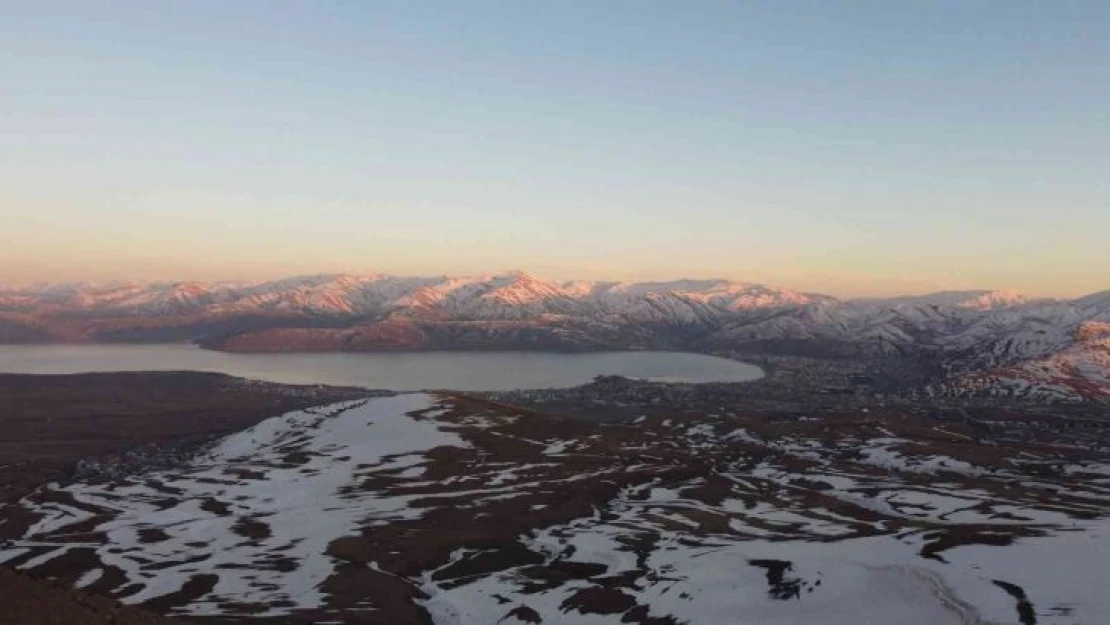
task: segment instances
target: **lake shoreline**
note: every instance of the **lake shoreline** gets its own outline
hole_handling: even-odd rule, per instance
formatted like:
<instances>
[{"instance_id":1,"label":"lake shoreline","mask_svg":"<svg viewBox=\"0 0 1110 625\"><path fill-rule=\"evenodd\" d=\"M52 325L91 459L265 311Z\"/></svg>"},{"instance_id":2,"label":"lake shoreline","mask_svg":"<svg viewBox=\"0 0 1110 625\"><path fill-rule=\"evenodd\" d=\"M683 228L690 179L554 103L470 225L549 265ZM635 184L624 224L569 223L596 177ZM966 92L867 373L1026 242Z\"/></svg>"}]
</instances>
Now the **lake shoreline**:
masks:
<instances>
[{"instance_id":1,"label":"lake shoreline","mask_svg":"<svg viewBox=\"0 0 1110 625\"><path fill-rule=\"evenodd\" d=\"M489 391L528 388L568 388L591 382L596 376L611 375L662 382L687 383L710 383L749 382L764 378L767 372L756 365L719 356L688 352L647 350L601 351L478 350L473 349L238 353L206 349L191 343L177 343L0 345L0 373L53 374L130 371L190 371L222 373L243 378L285 384L319 384L410 391L434 388L461 391Z\"/></svg>"}]
</instances>

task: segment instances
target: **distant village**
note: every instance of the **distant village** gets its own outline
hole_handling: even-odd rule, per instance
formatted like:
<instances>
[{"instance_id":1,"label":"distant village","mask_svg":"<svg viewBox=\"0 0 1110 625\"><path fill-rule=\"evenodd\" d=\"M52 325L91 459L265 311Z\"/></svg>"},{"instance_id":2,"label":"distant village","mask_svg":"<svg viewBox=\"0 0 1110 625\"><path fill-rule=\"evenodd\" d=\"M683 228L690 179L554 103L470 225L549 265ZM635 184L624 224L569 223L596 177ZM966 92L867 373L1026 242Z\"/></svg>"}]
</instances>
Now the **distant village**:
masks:
<instances>
[{"instance_id":1,"label":"distant village","mask_svg":"<svg viewBox=\"0 0 1110 625\"><path fill-rule=\"evenodd\" d=\"M632 379L620 376L599 376L589 384L567 389L532 389L483 393L486 398L530 406L547 412L596 420L614 421L646 415L688 413L692 415L756 413L772 418L792 419L831 413L889 411L962 421L979 419L971 416L981 409L993 415L1001 408L1023 414L1029 411L1074 420L1088 419L1101 425L1106 423L1097 406L1078 404L1031 404L1018 398L996 397L944 397L926 392L932 371L929 363L919 363L905 358L838 360L785 356L732 357L759 365L768 374L764 378L749 382L684 384Z\"/></svg>"}]
</instances>

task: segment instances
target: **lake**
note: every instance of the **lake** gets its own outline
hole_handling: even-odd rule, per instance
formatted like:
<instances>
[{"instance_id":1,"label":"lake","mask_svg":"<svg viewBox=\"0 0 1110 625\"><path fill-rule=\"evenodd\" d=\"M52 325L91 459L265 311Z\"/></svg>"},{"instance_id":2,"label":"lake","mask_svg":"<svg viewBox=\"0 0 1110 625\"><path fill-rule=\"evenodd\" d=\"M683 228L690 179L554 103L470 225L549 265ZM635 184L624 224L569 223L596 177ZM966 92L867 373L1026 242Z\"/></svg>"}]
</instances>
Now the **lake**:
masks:
<instances>
[{"instance_id":1,"label":"lake","mask_svg":"<svg viewBox=\"0 0 1110 625\"><path fill-rule=\"evenodd\" d=\"M218 372L241 377L281 383L346 385L399 390L439 389L462 390L505 390L523 388L564 388L586 383L598 375L612 375L672 382L735 382L755 380L763 376L762 370L755 365L699 354L662 352L553 353L543 352L449 352L241 354L204 350L187 344L163 344L155 345L64 345L0 346L0 373L62 374L88 372L178 370Z\"/></svg>"}]
</instances>

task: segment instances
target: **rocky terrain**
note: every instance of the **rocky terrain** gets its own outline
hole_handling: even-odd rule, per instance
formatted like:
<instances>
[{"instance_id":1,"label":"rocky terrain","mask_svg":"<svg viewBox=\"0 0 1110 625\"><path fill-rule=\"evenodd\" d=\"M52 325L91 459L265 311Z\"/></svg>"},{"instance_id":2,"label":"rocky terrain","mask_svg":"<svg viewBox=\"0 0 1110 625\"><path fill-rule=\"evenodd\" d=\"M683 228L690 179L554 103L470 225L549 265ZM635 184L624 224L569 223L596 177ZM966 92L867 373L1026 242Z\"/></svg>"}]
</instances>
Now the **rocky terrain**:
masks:
<instances>
[{"instance_id":1,"label":"rocky terrain","mask_svg":"<svg viewBox=\"0 0 1110 625\"><path fill-rule=\"evenodd\" d=\"M519 273L468 278L324 275L253 284L210 284L196 283L0 286L0 342L146 342L191 340L210 348L235 351L549 350L655 349L757 355L812 357L844 361L896 357L928 362L937 374L921 385L935 395L1020 397L1038 401L1104 401L1110 393L1106 328L1110 321L1110 291L1072 300L1029 300L1018 294L990 291L948 292L879 300L848 300L720 280L689 280L657 283L551 282Z\"/></svg>"},{"instance_id":2,"label":"rocky terrain","mask_svg":"<svg viewBox=\"0 0 1110 625\"><path fill-rule=\"evenodd\" d=\"M345 401L287 413L214 441L193 456L144 471L89 477L40 488L0 511L0 560L25 572L195 622L416 624L523 623L832 623L1094 625L1110 611L1099 581L1109 575L1110 423L1104 418L1077 420L1049 412L965 411L956 418L922 416L888 408L814 410L809 416L770 417L736 403L725 410L660 411L606 422L558 417L518 405L453 394L407 394Z\"/></svg>"}]
</instances>

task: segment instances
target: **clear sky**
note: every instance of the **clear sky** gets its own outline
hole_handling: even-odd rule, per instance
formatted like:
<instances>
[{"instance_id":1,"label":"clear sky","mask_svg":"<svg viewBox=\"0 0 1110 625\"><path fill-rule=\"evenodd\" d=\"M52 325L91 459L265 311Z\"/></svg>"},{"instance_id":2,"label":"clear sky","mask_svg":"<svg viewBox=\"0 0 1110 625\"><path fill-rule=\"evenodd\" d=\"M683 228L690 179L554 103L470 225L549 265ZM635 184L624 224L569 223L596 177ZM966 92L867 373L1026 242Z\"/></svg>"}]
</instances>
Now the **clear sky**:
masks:
<instances>
[{"instance_id":1,"label":"clear sky","mask_svg":"<svg viewBox=\"0 0 1110 625\"><path fill-rule=\"evenodd\" d=\"M1007 288L1040 295L1072 295L1110 288L1110 1L720 1L595 1L93 2L0 2L0 281L100 279L243 279L335 271L429 274L489 273L518 268L551 278L723 277L843 295L873 295L957 288Z\"/></svg>"}]
</instances>

